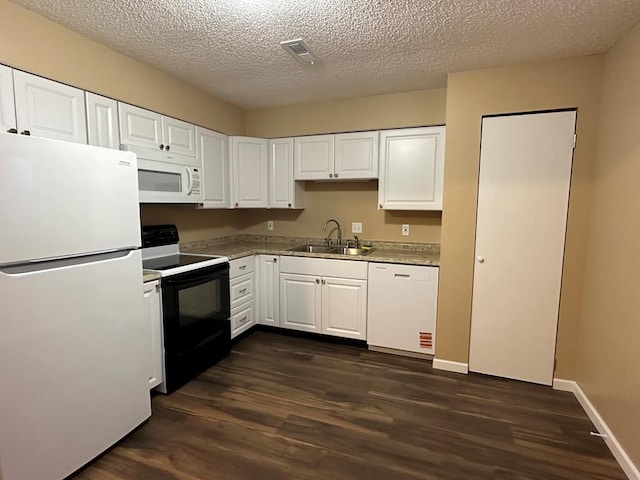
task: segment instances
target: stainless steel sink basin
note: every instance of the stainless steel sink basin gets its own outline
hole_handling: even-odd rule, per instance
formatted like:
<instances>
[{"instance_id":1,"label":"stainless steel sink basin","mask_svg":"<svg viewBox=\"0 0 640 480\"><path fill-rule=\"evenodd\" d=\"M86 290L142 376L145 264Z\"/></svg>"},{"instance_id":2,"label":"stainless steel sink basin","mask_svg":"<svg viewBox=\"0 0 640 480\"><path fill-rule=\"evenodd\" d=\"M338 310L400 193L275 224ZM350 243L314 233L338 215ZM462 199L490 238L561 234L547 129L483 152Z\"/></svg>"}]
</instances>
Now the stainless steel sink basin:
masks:
<instances>
[{"instance_id":1,"label":"stainless steel sink basin","mask_svg":"<svg viewBox=\"0 0 640 480\"><path fill-rule=\"evenodd\" d=\"M335 246L319 245L301 245L289 249L289 251L301 252L314 253L333 253Z\"/></svg>"},{"instance_id":2,"label":"stainless steel sink basin","mask_svg":"<svg viewBox=\"0 0 640 480\"><path fill-rule=\"evenodd\" d=\"M347 255L366 255L370 253L373 249L354 248L350 247L334 247L334 250L330 253L335 253Z\"/></svg>"},{"instance_id":3,"label":"stainless steel sink basin","mask_svg":"<svg viewBox=\"0 0 640 480\"><path fill-rule=\"evenodd\" d=\"M312 253L326 253L348 255L352 256L359 255L366 255L375 249L352 248L345 246L309 245L301 245L289 249L289 251Z\"/></svg>"}]
</instances>

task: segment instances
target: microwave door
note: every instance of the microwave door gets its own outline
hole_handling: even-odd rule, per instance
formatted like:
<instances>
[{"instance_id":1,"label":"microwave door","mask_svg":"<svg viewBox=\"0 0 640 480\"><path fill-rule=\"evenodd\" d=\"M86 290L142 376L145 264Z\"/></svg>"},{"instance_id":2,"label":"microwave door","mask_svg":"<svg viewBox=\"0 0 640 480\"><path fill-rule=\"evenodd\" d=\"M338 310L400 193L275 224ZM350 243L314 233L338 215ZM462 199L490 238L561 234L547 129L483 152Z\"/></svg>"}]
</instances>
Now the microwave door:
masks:
<instances>
[{"instance_id":1,"label":"microwave door","mask_svg":"<svg viewBox=\"0 0 640 480\"><path fill-rule=\"evenodd\" d=\"M193 195L194 185L194 176L190 167L183 166L151 161L139 160L138 165L138 179L140 198L140 203L197 203L200 199Z\"/></svg>"}]
</instances>

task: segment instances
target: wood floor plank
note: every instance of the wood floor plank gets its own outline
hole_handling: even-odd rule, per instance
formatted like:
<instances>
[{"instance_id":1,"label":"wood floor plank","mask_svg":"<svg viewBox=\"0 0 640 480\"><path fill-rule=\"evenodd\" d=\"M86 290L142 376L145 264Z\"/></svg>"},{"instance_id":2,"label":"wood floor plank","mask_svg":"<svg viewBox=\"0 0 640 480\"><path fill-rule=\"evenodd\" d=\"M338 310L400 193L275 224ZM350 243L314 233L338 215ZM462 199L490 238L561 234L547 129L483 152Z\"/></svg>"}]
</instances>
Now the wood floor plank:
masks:
<instances>
[{"instance_id":1,"label":"wood floor plank","mask_svg":"<svg viewBox=\"0 0 640 480\"><path fill-rule=\"evenodd\" d=\"M594 428L572 394L537 385L479 375L461 375L433 370L429 361L395 356L355 347L257 331L238 342L228 357L170 396L153 397L153 418L122 442L72 478L79 480L151 479L156 480L339 480L354 479L379 480L622 480L626 477L602 441L589 435Z\"/></svg>"}]
</instances>

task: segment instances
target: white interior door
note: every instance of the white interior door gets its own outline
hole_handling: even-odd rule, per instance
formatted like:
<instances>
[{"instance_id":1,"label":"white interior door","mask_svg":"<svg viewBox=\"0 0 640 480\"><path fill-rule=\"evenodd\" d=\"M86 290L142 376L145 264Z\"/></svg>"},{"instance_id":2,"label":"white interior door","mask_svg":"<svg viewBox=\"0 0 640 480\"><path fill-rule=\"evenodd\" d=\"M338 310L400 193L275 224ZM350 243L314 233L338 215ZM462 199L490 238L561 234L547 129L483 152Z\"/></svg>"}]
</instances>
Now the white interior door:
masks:
<instances>
[{"instance_id":1,"label":"white interior door","mask_svg":"<svg viewBox=\"0 0 640 480\"><path fill-rule=\"evenodd\" d=\"M470 371L550 385L553 377L557 324L575 124L575 111L557 112L483 118L482 130L473 297L470 351Z\"/></svg>"}]
</instances>

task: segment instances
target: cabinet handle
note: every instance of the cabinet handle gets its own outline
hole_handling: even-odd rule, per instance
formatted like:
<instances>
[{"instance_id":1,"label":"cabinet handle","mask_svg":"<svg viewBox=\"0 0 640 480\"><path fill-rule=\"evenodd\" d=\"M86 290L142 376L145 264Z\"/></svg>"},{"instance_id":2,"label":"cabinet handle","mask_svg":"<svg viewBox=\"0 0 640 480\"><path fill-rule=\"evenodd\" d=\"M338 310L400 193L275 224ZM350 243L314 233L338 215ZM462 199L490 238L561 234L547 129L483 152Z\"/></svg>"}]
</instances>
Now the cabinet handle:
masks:
<instances>
[{"instance_id":1,"label":"cabinet handle","mask_svg":"<svg viewBox=\"0 0 640 480\"><path fill-rule=\"evenodd\" d=\"M334 175L335 178L338 178L338 174L336 172Z\"/></svg>"},{"instance_id":2,"label":"cabinet handle","mask_svg":"<svg viewBox=\"0 0 640 480\"><path fill-rule=\"evenodd\" d=\"M247 265L242 265L240 266L239 267L240 270L245 270L247 267Z\"/></svg>"},{"instance_id":3,"label":"cabinet handle","mask_svg":"<svg viewBox=\"0 0 640 480\"><path fill-rule=\"evenodd\" d=\"M275 263L277 263L277 258L276 258L272 261Z\"/></svg>"},{"instance_id":4,"label":"cabinet handle","mask_svg":"<svg viewBox=\"0 0 640 480\"><path fill-rule=\"evenodd\" d=\"M329 178L333 178L333 174L330 173L329 176Z\"/></svg>"},{"instance_id":5,"label":"cabinet handle","mask_svg":"<svg viewBox=\"0 0 640 480\"><path fill-rule=\"evenodd\" d=\"M247 321L248 317L246 316L245 316L237 321L240 323L243 323Z\"/></svg>"},{"instance_id":6,"label":"cabinet handle","mask_svg":"<svg viewBox=\"0 0 640 480\"><path fill-rule=\"evenodd\" d=\"M244 289L239 290L239 294L240 292L241 294L246 292L247 290L247 288L242 288Z\"/></svg>"},{"instance_id":7,"label":"cabinet handle","mask_svg":"<svg viewBox=\"0 0 640 480\"><path fill-rule=\"evenodd\" d=\"M22 135L29 136L31 135L31 132L29 130L25 130L21 132Z\"/></svg>"},{"instance_id":8,"label":"cabinet handle","mask_svg":"<svg viewBox=\"0 0 640 480\"><path fill-rule=\"evenodd\" d=\"M316 279L316 284L319 284L320 282L320 280L318 279Z\"/></svg>"},{"instance_id":9,"label":"cabinet handle","mask_svg":"<svg viewBox=\"0 0 640 480\"><path fill-rule=\"evenodd\" d=\"M169 151L170 149L170 145L166 145L165 148L166 151Z\"/></svg>"},{"instance_id":10,"label":"cabinet handle","mask_svg":"<svg viewBox=\"0 0 640 480\"><path fill-rule=\"evenodd\" d=\"M288 207L291 208L292 206L292 204L290 203L288 203Z\"/></svg>"},{"instance_id":11,"label":"cabinet handle","mask_svg":"<svg viewBox=\"0 0 640 480\"><path fill-rule=\"evenodd\" d=\"M485 262L485 258L481 256L479 256L478 255L477 260L479 263L483 263Z\"/></svg>"},{"instance_id":12,"label":"cabinet handle","mask_svg":"<svg viewBox=\"0 0 640 480\"><path fill-rule=\"evenodd\" d=\"M410 278L410 275L408 274L394 274L395 278Z\"/></svg>"},{"instance_id":13,"label":"cabinet handle","mask_svg":"<svg viewBox=\"0 0 640 480\"><path fill-rule=\"evenodd\" d=\"M381 204L379 204L379 209L382 209L383 207L383 205Z\"/></svg>"},{"instance_id":14,"label":"cabinet handle","mask_svg":"<svg viewBox=\"0 0 640 480\"><path fill-rule=\"evenodd\" d=\"M7 130L7 133L16 134L18 133L18 130L15 128L9 128L11 129Z\"/></svg>"},{"instance_id":15,"label":"cabinet handle","mask_svg":"<svg viewBox=\"0 0 640 480\"><path fill-rule=\"evenodd\" d=\"M324 285L326 283L324 279L322 279L321 283Z\"/></svg>"},{"instance_id":16,"label":"cabinet handle","mask_svg":"<svg viewBox=\"0 0 640 480\"><path fill-rule=\"evenodd\" d=\"M238 207L240 205L237 203L235 203L235 207Z\"/></svg>"}]
</instances>

